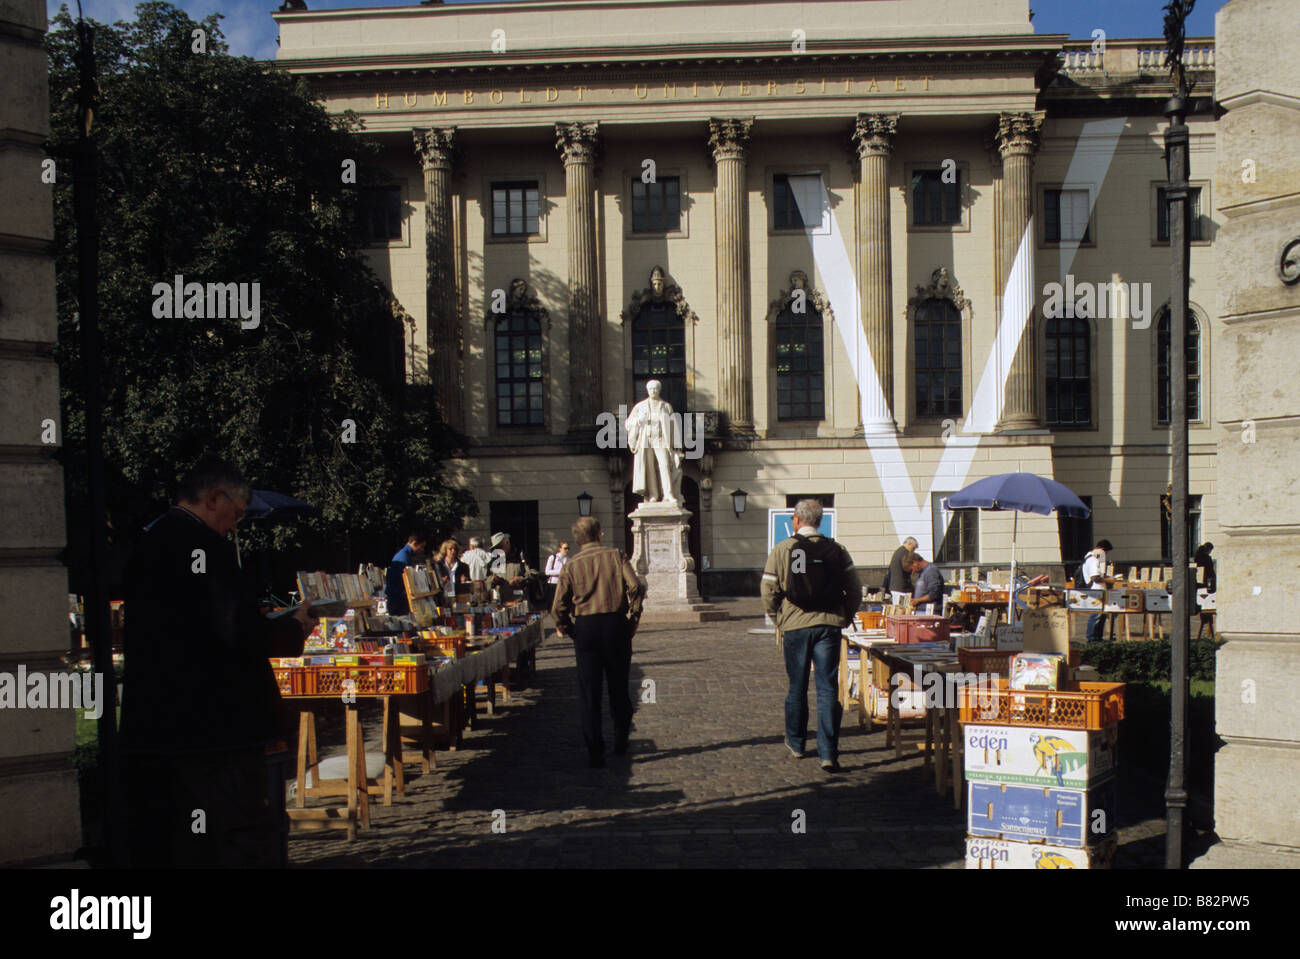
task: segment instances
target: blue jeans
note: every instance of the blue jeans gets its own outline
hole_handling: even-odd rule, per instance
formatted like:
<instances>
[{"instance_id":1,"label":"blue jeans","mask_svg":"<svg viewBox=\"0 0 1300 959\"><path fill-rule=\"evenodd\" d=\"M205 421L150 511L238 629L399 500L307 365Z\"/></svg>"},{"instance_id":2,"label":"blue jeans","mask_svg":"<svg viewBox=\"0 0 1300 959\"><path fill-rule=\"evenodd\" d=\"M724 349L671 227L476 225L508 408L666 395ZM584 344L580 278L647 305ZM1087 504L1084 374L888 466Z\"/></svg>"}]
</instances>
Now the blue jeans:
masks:
<instances>
[{"instance_id":1,"label":"blue jeans","mask_svg":"<svg viewBox=\"0 0 1300 959\"><path fill-rule=\"evenodd\" d=\"M1105 634L1106 620L1104 616L1100 614L1091 614L1087 623L1086 634L1088 642L1100 642L1105 640Z\"/></svg>"},{"instance_id":2,"label":"blue jeans","mask_svg":"<svg viewBox=\"0 0 1300 959\"><path fill-rule=\"evenodd\" d=\"M818 626L784 632L784 656L790 685L785 704L785 741L801 752L806 739L809 714L807 700L807 685L810 666L814 666L817 701L817 747L820 760L836 761L838 753L838 734L843 711L838 699L838 671L841 641L841 629L831 626Z\"/></svg>"}]
</instances>

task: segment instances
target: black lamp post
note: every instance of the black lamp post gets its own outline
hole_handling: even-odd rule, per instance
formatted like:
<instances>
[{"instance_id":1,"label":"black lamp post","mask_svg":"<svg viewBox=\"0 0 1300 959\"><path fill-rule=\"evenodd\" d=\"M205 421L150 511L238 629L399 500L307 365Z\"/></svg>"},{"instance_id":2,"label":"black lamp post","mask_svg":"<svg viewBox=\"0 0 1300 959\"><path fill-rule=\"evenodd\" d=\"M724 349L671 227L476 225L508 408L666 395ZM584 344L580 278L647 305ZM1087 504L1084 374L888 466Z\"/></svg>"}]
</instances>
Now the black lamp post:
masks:
<instances>
[{"instance_id":1,"label":"black lamp post","mask_svg":"<svg viewBox=\"0 0 1300 959\"><path fill-rule=\"evenodd\" d=\"M1189 801L1185 780L1187 760L1188 641L1189 635L1188 596L1188 533L1187 524L1188 468L1187 387L1185 369L1189 274L1189 132L1184 119L1189 105L1189 91L1182 59L1187 18L1196 0L1171 0L1165 7L1166 64L1174 79L1174 92L1164 111L1170 122L1165 135L1167 167L1171 265L1170 330L1171 407L1170 411L1172 572L1171 659L1171 731L1169 772L1165 794L1167 822L1166 869L1182 869L1184 853L1184 813Z\"/></svg>"},{"instance_id":2,"label":"black lamp post","mask_svg":"<svg viewBox=\"0 0 1300 959\"><path fill-rule=\"evenodd\" d=\"M746 505L747 492L742 489L737 489L731 493L733 504L733 509L738 519L745 511Z\"/></svg>"},{"instance_id":3,"label":"black lamp post","mask_svg":"<svg viewBox=\"0 0 1300 959\"><path fill-rule=\"evenodd\" d=\"M593 499L591 495L585 491L577 497L579 512L580 516L585 517L590 516Z\"/></svg>"}]
</instances>

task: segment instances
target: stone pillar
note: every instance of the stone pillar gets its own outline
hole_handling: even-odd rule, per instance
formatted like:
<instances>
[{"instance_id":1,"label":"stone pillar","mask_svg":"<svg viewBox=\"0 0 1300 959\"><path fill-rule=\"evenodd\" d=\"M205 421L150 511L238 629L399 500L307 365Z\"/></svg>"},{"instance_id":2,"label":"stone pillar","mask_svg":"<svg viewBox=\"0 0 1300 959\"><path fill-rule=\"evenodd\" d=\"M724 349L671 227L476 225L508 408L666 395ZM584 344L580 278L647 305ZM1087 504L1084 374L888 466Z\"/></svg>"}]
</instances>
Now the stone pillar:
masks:
<instances>
[{"instance_id":1,"label":"stone pillar","mask_svg":"<svg viewBox=\"0 0 1300 959\"><path fill-rule=\"evenodd\" d=\"M753 119L711 119L709 144L717 173L717 187L715 196L717 303L719 374L719 406L726 416L731 434L754 434L753 395L750 350L750 285L746 175L746 151L753 123Z\"/></svg>"},{"instance_id":2,"label":"stone pillar","mask_svg":"<svg viewBox=\"0 0 1300 959\"><path fill-rule=\"evenodd\" d=\"M865 408L861 410L862 431L867 434L895 433L897 428L892 412L894 400L893 379L890 199L888 189L888 168L899 116L895 114L858 114L854 136L860 166L857 262L861 325L881 389L877 393L869 375L859 379Z\"/></svg>"},{"instance_id":3,"label":"stone pillar","mask_svg":"<svg viewBox=\"0 0 1300 959\"><path fill-rule=\"evenodd\" d=\"M451 183L455 132L455 127L414 130L415 146L423 166L425 198L426 300L426 345L428 360L428 376L433 385L437 408L444 421L455 429L464 431L463 383L460 374L460 319L455 276L455 248Z\"/></svg>"},{"instance_id":4,"label":"stone pillar","mask_svg":"<svg viewBox=\"0 0 1300 959\"><path fill-rule=\"evenodd\" d=\"M0 410L0 565L0 609L6 621L0 632L0 672L12 679L23 667L30 674L59 675L67 670L59 657L69 650L68 577L60 557L66 542L62 465L56 460L64 440L55 349L58 337L54 259L50 251L54 235L53 187L42 185L41 174L49 128L48 60L42 44L47 22L45 5L34 0L19 0L7 5L0 24L0 61L5 64L4 120L0 122L0 183L5 184L5 202L0 205ZM0 863L71 862L82 841L77 773L72 761L76 743L73 710L1 708L0 713L0 799L6 811L5 829L0 832ZM103 694L112 710L113 678L105 678ZM73 168L60 160L57 174L70 180ZM85 471L84 457L69 464L70 469ZM29 690L18 685L19 703Z\"/></svg>"},{"instance_id":5,"label":"stone pillar","mask_svg":"<svg viewBox=\"0 0 1300 959\"><path fill-rule=\"evenodd\" d=\"M588 433L595 429L597 417L603 408L602 317L600 312L595 219L594 172L599 123L556 123L557 147L562 155L565 168L567 218L569 288L570 410L569 428L571 432Z\"/></svg>"},{"instance_id":6,"label":"stone pillar","mask_svg":"<svg viewBox=\"0 0 1300 959\"><path fill-rule=\"evenodd\" d=\"M1038 399L1036 338L1034 320L1034 236L1027 236L1033 211L1032 165L1044 116L1033 113L1001 115L997 134L999 150L1003 161L1002 256L1003 273L1000 285L1004 288L1003 310L1013 309L1024 312L1028 319L1017 346L1006 383L1001 417L997 427L998 431L1041 429L1041 413ZM1024 257L1020 270L1016 270L1016 259L1024 239Z\"/></svg>"},{"instance_id":7,"label":"stone pillar","mask_svg":"<svg viewBox=\"0 0 1300 959\"><path fill-rule=\"evenodd\" d=\"M1212 126L1218 160L1212 195L1218 227L1212 256L1217 275L1217 312L1209 344L1217 353L1210 409L1219 427L1214 502L1221 531L1213 536L1218 576L1216 627L1225 643L1216 655L1215 731L1224 744L1214 755L1214 828L1220 840L1192 868L1294 868L1300 861L1300 683L1300 594L1288 577L1275 578L1270 571L1300 568L1300 497L1296 496L1295 460L1300 443L1300 395L1293 373L1300 350L1300 239L1294 202L1298 176L1294 144L1300 139L1300 78L1289 58L1277 53L1300 45L1300 22L1290 7L1256 0L1237 0L1220 8L1215 16L1216 64L1214 95L1222 112L1216 122L1189 115L1193 138ZM1246 157L1258 172L1242 182ZM1212 761L1210 756L1190 755L1191 765Z\"/></svg>"}]
</instances>

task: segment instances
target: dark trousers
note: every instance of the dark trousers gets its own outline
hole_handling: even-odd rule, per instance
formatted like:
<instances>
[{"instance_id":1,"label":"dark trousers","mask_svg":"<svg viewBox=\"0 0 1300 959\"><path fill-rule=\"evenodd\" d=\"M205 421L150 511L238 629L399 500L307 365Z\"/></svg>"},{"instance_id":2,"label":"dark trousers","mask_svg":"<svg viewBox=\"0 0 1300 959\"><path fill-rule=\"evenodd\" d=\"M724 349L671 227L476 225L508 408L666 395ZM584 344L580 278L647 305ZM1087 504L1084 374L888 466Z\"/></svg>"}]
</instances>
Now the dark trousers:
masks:
<instances>
[{"instance_id":1,"label":"dark trousers","mask_svg":"<svg viewBox=\"0 0 1300 959\"><path fill-rule=\"evenodd\" d=\"M783 648L790 688L785 703L786 742L799 752L803 750L807 734L808 718L807 689L810 666L813 670L817 699L817 746L820 759L824 761L838 761L838 737L843 710L838 698L837 683L842 630L832 626L815 626L785 632Z\"/></svg>"},{"instance_id":2,"label":"dark trousers","mask_svg":"<svg viewBox=\"0 0 1300 959\"><path fill-rule=\"evenodd\" d=\"M594 758L604 757L605 748L602 729L602 676L609 687L610 708L613 718L616 744L625 743L630 732L633 710L629 687L632 628L625 615L620 612L575 617L572 633L577 663L578 691L581 730L589 755Z\"/></svg>"},{"instance_id":3,"label":"dark trousers","mask_svg":"<svg viewBox=\"0 0 1300 959\"><path fill-rule=\"evenodd\" d=\"M268 789L268 770L265 749L258 747L204 754L127 757L128 837L133 868L216 867L278 867L283 864L282 837L284 812L281 803L272 804Z\"/></svg>"}]
</instances>

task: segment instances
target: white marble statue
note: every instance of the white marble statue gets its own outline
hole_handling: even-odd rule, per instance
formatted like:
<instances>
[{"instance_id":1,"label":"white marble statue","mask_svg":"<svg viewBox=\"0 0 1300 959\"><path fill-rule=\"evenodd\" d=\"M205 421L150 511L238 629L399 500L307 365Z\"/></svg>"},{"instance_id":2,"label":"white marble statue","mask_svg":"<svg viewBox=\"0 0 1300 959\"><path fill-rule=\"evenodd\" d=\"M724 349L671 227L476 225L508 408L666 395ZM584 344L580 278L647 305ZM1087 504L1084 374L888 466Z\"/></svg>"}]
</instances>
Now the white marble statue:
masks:
<instances>
[{"instance_id":1,"label":"white marble statue","mask_svg":"<svg viewBox=\"0 0 1300 959\"><path fill-rule=\"evenodd\" d=\"M646 384L647 398L633 405L625 424L629 447L634 454L632 484L633 492L642 495L646 502L660 502L674 506L680 505L680 489L682 474L681 436L671 404L660 398L661 383L655 379Z\"/></svg>"}]
</instances>

